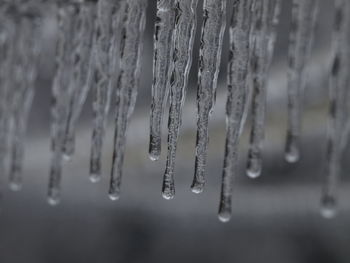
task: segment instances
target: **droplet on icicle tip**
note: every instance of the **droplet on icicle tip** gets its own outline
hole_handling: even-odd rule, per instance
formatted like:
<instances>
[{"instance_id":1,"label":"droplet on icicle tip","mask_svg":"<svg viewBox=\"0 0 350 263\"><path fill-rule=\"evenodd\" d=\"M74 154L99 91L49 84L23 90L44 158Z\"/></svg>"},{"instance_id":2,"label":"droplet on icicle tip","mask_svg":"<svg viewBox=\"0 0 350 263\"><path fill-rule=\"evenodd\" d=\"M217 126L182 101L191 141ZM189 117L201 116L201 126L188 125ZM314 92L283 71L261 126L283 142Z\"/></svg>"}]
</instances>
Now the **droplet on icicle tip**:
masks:
<instances>
[{"instance_id":1,"label":"droplet on icicle tip","mask_svg":"<svg viewBox=\"0 0 350 263\"><path fill-rule=\"evenodd\" d=\"M246 171L247 176L253 179L254 179L260 176L261 174L262 167L261 158L249 158L248 161Z\"/></svg>"},{"instance_id":2,"label":"droplet on icicle tip","mask_svg":"<svg viewBox=\"0 0 350 263\"><path fill-rule=\"evenodd\" d=\"M300 155L298 139L296 136L291 136L293 135L288 134L286 143L285 154L285 160L289 163L295 163L299 161Z\"/></svg>"},{"instance_id":3,"label":"droplet on icicle tip","mask_svg":"<svg viewBox=\"0 0 350 263\"><path fill-rule=\"evenodd\" d=\"M324 218L329 219L331 219L335 217L337 213L337 207L335 198L330 196L326 196L322 198L321 203L321 214Z\"/></svg>"},{"instance_id":4,"label":"droplet on icicle tip","mask_svg":"<svg viewBox=\"0 0 350 263\"><path fill-rule=\"evenodd\" d=\"M57 196L49 196L47 199L48 204L52 206L55 206L59 204L60 202L60 198Z\"/></svg>"},{"instance_id":5,"label":"droplet on icicle tip","mask_svg":"<svg viewBox=\"0 0 350 263\"><path fill-rule=\"evenodd\" d=\"M175 196L175 190L172 188L165 188L163 187L162 193L162 197L167 200L170 200L174 198Z\"/></svg>"},{"instance_id":6,"label":"droplet on icicle tip","mask_svg":"<svg viewBox=\"0 0 350 263\"><path fill-rule=\"evenodd\" d=\"M152 141L150 144L149 155L149 157L151 161L155 161L159 160L161 152L161 149L152 144Z\"/></svg>"},{"instance_id":7,"label":"droplet on icicle tip","mask_svg":"<svg viewBox=\"0 0 350 263\"><path fill-rule=\"evenodd\" d=\"M115 201L119 200L120 196L120 194L115 192L110 192L109 195L110 200Z\"/></svg>"},{"instance_id":8,"label":"droplet on icicle tip","mask_svg":"<svg viewBox=\"0 0 350 263\"><path fill-rule=\"evenodd\" d=\"M16 192L21 190L22 188L22 184L19 182L10 182L9 186L10 190L15 191L16 191Z\"/></svg>"},{"instance_id":9,"label":"droplet on icicle tip","mask_svg":"<svg viewBox=\"0 0 350 263\"><path fill-rule=\"evenodd\" d=\"M197 183L193 183L191 187L191 191L196 194L199 194L203 192L204 188L204 183L203 183L195 182Z\"/></svg>"},{"instance_id":10,"label":"droplet on icicle tip","mask_svg":"<svg viewBox=\"0 0 350 263\"><path fill-rule=\"evenodd\" d=\"M221 222L226 223L230 221L231 217L231 212L227 210L223 210L225 211L220 211L218 215L218 218Z\"/></svg>"},{"instance_id":11,"label":"droplet on icicle tip","mask_svg":"<svg viewBox=\"0 0 350 263\"><path fill-rule=\"evenodd\" d=\"M91 174L89 175L89 179L92 183L96 183L101 181L101 176L98 174Z\"/></svg>"}]
</instances>

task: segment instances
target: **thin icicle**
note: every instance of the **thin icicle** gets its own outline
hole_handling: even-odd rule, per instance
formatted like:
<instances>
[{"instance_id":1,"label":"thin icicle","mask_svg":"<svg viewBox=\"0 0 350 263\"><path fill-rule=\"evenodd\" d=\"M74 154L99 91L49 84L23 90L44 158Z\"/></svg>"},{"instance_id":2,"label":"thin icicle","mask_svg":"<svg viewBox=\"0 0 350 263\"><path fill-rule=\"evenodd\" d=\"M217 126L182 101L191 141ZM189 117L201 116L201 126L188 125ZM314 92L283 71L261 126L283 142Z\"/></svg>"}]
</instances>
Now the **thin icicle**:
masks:
<instances>
[{"instance_id":1,"label":"thin icicle","mask_svg":"<svg viewBox=\"0 0 350 263\"><path fill-rule=\"evenodd\" d=\"M175 11L174 0L157 0L157 16L155 24L154 41L153 72L152 96L150 126L150 136L149 155L152 161L159 159L161 152L161 126L166 104L168 97L171 68L171 56L173 48L173 34L175 19Z\"/></svg>"},{"instance_id":2,"label":"thin icicle","mask_svg":"<svg viewBox=\"0 0 350 263\"><path fill-rule=\"evenodd\" d=\"M197 109L198 113L197 128L195 171L193 182L191 186L192 192L197 193L202 192L205 182L204 174L207 160L208 136L209 117L213 109L213 106L215 102L215 95L220 64L223 36L226 24L226 0L205 0L203 4L203 18L199 64L197 100Z\"/></svg>"},{"instance_id":3,"label":"thin icicle","mask_svg":"<svg viewBox=\"0 0 350 263\"><path fill-rule=\"evenodd\" d=\"M8 171L9 162L9 158L8 154L9 150L9 123L9 119L10 115L9 108L9 102L8 97L11 90L10 87L9 77L12 71L11 67L14 50L14 41L15 29L13 21L5 15L6 9L1 6L0 13L0 58L1 56L0 63L0 187L1 185L0 193L1 195L3 182L5 175Z\"/></svg>"},{"instance_id":4,"label":"thin icicle","mask_svg":"<svg viewBox=\"0 0 350 263\"><path fill-rule=\"evenodd\" d=\"M268 44L270 23L271 19L270 12L270 0L261 0L263 1L254 0L252 7L253 11L252 16L252 24L251 43L250 43L252 52L250 60L251 66L252 96L252 124L250 138L250 143L248 152L247 175L252 178L256 178L261 174L262 158L261 153L264 136L265 122L266 98L266 81L268 70L269 55Z\"/></svg>"},{"instance_id":5,"label":"thin icicle","mask_svg":"<svg viewBox=\"0 0 350 263\"><path fill-rule=\"evenodd\" d=\"M330 81L329 85L331 105L330 104L329 130L326 159L325 180L321 202L321 212L324 217L329 218L334 217L336 212L337 194L337 185L340 169L342 150L342 136L346 122L346 108L348 103L346 94L350 83L349 74L350 62L349 58L350 52L349 45L350 15L350 2L346 0L335 0L336 9L334 25L333 46L332 48L334 55L332 68L330 76Z\"/></svg>"},{"instance_id":6,"label":"thin icicle","mask_svg":"<svg viewBox=\"0 0 350 263\"><path fill-rule=\"evenodd\" d=\"M18 190L21 188L22 180L22 169L24 154L24 139L26 131L27 122L35 90L35 82L37 74L38 48L38 31L36 18L30 18L22 17L18 23L17 42L14 69L14 80L12 88L14 91L14 98L13 98L11 111L13 122L11 134L12 134L11 147L11 156L10 173L9 177L10 181L10 188L13 190Z\"/></svg>"},{"instance_id":7,"label":"thin icicle","mask_svg":"<svg viewBox=\"0 0 350 263\"><path fill-rule=\"evenodd\" d=\"M145 27L146 16L147 0L128 0L126 4L122 33L121 53L120 72L116 93L115 131L114 140L114 148L112 164L111 176L109 194L110 199L115 200L119 198L123 164L126 141L126 133L129 120L133 112L135 105L139 83L141 60L143 35Z\"/></svg>"},{"instance_id":8,"label":"thin icicle","mask_svg":"<svg viewBox=\"0 0 350 263\"><path fill-rule=\"evenodd\" d=\"M73 52L74 26L73 28L76 9L72 6L66 5L64 6L58 6L58 12L57 16L58 20L58 41L56 49L56 73L53 84L52 91L52 101L51 112L52 116L51 133L51 146L52 154L48 192L48 204L55 205L60 202L60 191L63 155L62 146L63 145L67 118L69 113L69 103L72 96L72 92L71 81L73 69Z\"/></svg>"},{"instance_id":9,"label":"thin icicle","mask_svg":"<svg viewBox=\"0 0 350 263\"><path fill-rule=\"evenodd\" d=\"M173 198L175 193L174 182L174 172L177 143L181 122L182 108L185 97L188 80L188 77L192 62L192 53L197 21L196 12L198 0L178 0L175 2L176 12L176 20L174 35L173 70L171 76L171 90L168 126L168 148L166 168L163 181L162 194L165 199L169 199Z\"/></svg>"},{"instance_id":10,"label":"thin icicle","mask_svg":"<svg viewBox=\"0 0 350 263\"><path fill-rule=\"evenodd\" d=\"M292 24L290 34L290 40L288 55L289 66L288 77L288 122L286 143L285 150L285 158L287 162L293 163L299 161L299 139L301 127L302 104L304 87L305 87L306 77L305 67L310 57L311 50L313 41L314 29L316 21L318 6L318 0L293 0L292 15Z\"/></svg>"},{"instance_id":11,"label":"thin icicle","mask_svg":"<svg viewBox=\"0 0 350 263\"><path fill-rule=\"evenodd\" d=\"M281 1L283 0L270 0L269 3L270 4L269 9L270 12L269 17L270 15L269 21L270 25L269 26L269 33L268 31L269 36L267 46L268 52L267 65L267 69L268 71L271 65L274 53L276 40L277 38L277 28L279 24L280 15L281 9Z\"/></svg>"},{"instance_id":12,"label":"thin icicle","mask_svg":"<svg viewBox=\"0 0 350 263\"><path fill-rule=\"evenodd\" d=\"M74 90L69 107L69 115L67 119L65 135L63 147L65 158L68 159L72 156L75 150L75 133L76 125L87 96L90 86L91 86L88 80L91 80L91 74L89 74L89 70L91 67L91 58L92 40L94 29L96 3L85 3L80 5L75 31L74 38L76 42L74 54L75 60L74 71L71 84L74 86Z\"/></svg>"},{"instance_id":13,"label":"thin icicle","mask_svg":"<svg viewBox=\"0 0 350 263\"><path fill-rule=\"evenodd\" d=\"M90 180L94 182L99 181L101 177L102 155L102 151L107 118L110 106L110 100L112 92L111 73L111 60L110 54L112 46L112 16L116 9L115 9L118 4L113 0L100 0L97 5L97 14L94 44L93 65L94 67L92 79L93 85L93 103L94 119L90 163Z\"/></svg>"},{"instance_id":14,"label":"thin icicle","mask_svg":"<svg viewBox=\"0 0 350 263\"><path fill-rule=\"evenodd\" d=\"M234 3L230 29L230 46L228 68L228 95L226 107L226 141L224 163L219 211L219 219L223 222L229 221L231 214L231 203L234 177L237 172L238 152L238 145L243 119L248 85L247 80L249 56L249 41L251 14L251 0L236 0Z\"/></svg>"}]
</instances>

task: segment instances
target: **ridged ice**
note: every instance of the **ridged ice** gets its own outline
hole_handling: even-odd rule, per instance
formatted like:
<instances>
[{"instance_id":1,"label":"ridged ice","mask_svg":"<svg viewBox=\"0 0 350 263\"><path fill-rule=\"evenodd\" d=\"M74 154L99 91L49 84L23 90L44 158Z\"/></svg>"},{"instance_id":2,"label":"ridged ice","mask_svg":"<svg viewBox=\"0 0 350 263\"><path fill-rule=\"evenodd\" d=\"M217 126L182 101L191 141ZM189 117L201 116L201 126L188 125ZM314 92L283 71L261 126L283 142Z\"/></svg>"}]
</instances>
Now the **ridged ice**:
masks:
<instances>
[{"instance_id":1,"label":"ridged ice","mask_svg":"<svg viewBox=\"0 0 350 263\"><path fill-rule=\"evenodd\" d=\"M309 60L313 41L314 31L318 8L318 0L293 0L292 13L292 20L289 40L288 61L289 68L288 73L288 122L285 152L285 160L292 163L299 160L299 138L301 130L301 123L302 109L303 95L306 79L306 65Z\"/></svg>"},{"instance_id":2,"label":"ridged ice","mask_svg":"<svg viewBox=\"0 0 350 263\"><path fill-rule=\"evenodd\" d=\"M48 204L55 205L60 202L60 194L63 156L63 151L62 147L65 136L66 121L69 114L69 103L73 93L74 88L70 85L74 66L74 58L73 54L74 48L74 27L76 20L76 15L77 9L73 6L68 5L64 6L58 6L57 16L58 28L58 36L56 50L56 72L53 83L52 90L52 100L51 113L52 117L51 130L51 149L52 153L51 162L48 195Z\"/></svg>"},{"instance_id":3,"label":"ridged ice","mask_svg":"<svg viewBox=\"0 0 350 263\"><path fill-rule=\"evenodd\" d=\"M155 23L154 42L153 67L152 101L151 104L150 131L150 135L149 154L151 159L155 160L159 159L161 152L161 133L162 121L168 97L170 82L172 50L173 50L173 35L175 20L175 0L157 0L157 11Z\"/></svg>"},{"instance_id":4,"label":"ridged ice","mask_svg":"<svg viewBox=\"0 0 350 263\"><path fill-rule=\"evenodd\" d=\"M266 95L266 86L267 76L272 58L273 50L273 46L271 45L275 40L271 41L271 38L274 38L275 22L275 14L278 15L278 6L275 5L280 3L275 0L253 0L252 9L252 30L250 38L251 57L250 60L250 73L252 89L252 103L251 107L252 113L252 122L248 152L247 169L247 175L252 178L256 178L261 174L262 164L262 144L264 139L265 133Z\"/></svg>"},{"instance_id":5,"label":"ridged ice","mask_svg":"<svg viewBox=\"0 0 350 263\"><path fill-rule=\"evenodd\" d=\"M102 171L102 151L105 134L106 124L111 101L112 91L115 87L116 84L115 79L116 78L113 66L115 64L113 55L114 51L114 40L113 35L118 34L119 28L113 28L113 16L121 17L123 13L123 1L107 0L100 0L97 5L97 13L93 52L92 77L91 81L93 94L93 109L94 117L92 137L91 155L90 160L90 179L93 181L97 181L100 179Z\"/></svg>"},{"instance_id":6,"label":"ridged ice","mask_svg":"<svg viewBox=\"0 0 350 263\"><path fill-rule=\"evenodd\" d=\"M191 186L192 191L196 193L202 192L205 182L204 175L207 161L208 137L208 132L209 118L212 111L215 101L217 82L220 65L223 36L226 24L226 0L205 0L203 4L203 18L200 49L198 81L197 100L197 110L198 114L197 121L197 127L196 150L195 169L193 182Z\"/></svg>"},{"instance_id":7,"label":"ridged ice","mask_svg":"<svg viewBox=\"0 0 350 263\"><path fill-rule=\"evenodd\" d=\"M92 3L88 4L81 4L78 9L77 16L77 22L75 25L75 32L74 36L75 40L74 53L74 63L73 74L70 85L74 85L74 91L70 100L69 109L69 114L66 122L65 135L63 146L65 157L69 159L74 153L75 149L75 131L78 119L83 107L89 90L91 86L91 79L92 75L91 68L91 59L92 41L95 23L96 10L96 5Z\"/></svg>"},{"instance_id":8,"label":"ridged ice","mask_svg":"<svg viewBox=\"0 0 350 263\"><path fill-rule=\"evenodd\" d=\"M230 35L230 43L227 81L228 93L226 108L226 138L224 162L221 190L221 194L218 218L224 222L229 221L231 214L231 203L234 178L237 172L238 158L238 150L239 140L244 114L246 99L247 101L248 85L247 79L249 64L249 39L251 23L251 0L239 0L234 2L229 31Z\"/></svg>"},{"instance_id":9,"label":"ridged ice","mask_svg":"<svg viewBox=\"0 0 350 263\"><path fill-rule=\"evenodd\" d=\"M143 43L143 35L145 27L146 16L147 0L128 0L126 3L126 7L124 12L123 21L120 61L120 73L116 89L116 101L115 122L114 149L113 155L111 176L109 194L110 198L114 200L119 198L123 164L126 145L126 135L128 123L135 106L140 75L141 58Z\"/></svg>"},{"instance_id":10,"label":"ridged ice","mask_svg":"<svg viewBox=\"0 0 350 263\"><path fill-rule=\"evenodd\" d=\"M10 121L10 102L8 98L11 93L11 78L7 78L9 77L12 71L11 66L14 53L15 49L14 50L15 29L15 25L11 19L4 15L4 9L0 9L0 78L0 187L1 185L0 194L1 194L4 182L5 176L8 172L9 166L9 151L10 133L9 129Z\"/></svg>"},{"instance_id":11,"label":"ridged ice","mask_svg":"<svg viewBox=\"0 0 350 263\"><path fill-rule=\"evenodd\" d=\"M22 184L22 168L24 156L24 142L28 118L35 90L35 82L37 74L37 67L39 52L39 40L37 23L34 18L27 18L23 17L17 22L16 39L15 47L17 51L14 55L12 77L11 90L13 91L12 106L9 110L11 111L11 119L12 123L10 132L11 136L10 171L9 177L11 189L16 190L20 189Z\"/></svg>"},{"instance_id":12,"label":"ridged ice","mask_svg":"<svg viewBox=\"0 0 350 263\"><path fill-rule=\"evenodd\" d=\"M336 212L337 198L337 186L340 170L342 151L343 150L342 139L347 118L346 110L348 106L348 92L350 81L349 75L350 63L349 33L350 25L350 2L346 0L335 0L335 6L336 6L332 45L333 61L330 77L329 90L330 88L330 107L328 129L328 134L326 158L325 180L323 190L321 202L321 212L324 217L329 218L334 216Z\"/></svg>"},{"instance_id":13,"label":"ridged ice","mask_svg":"<svg viewBox=\"0 0 350 263\"><path fill-rule=\"evenodd\" d=\"M192 63L192 54L197 22L196 12L198 0L178 0L175 2L176 12L176 21L174 33L174 52L172 57L173 68L171 76L170 103L168 126L168 146L166 168L163 179L162 194L164 198L169 199L173 198L175 193L174 180L174 173L176 153L177 143L181 123L183 103L185 99L189 73Z\"/></svg>"}]
</instances>

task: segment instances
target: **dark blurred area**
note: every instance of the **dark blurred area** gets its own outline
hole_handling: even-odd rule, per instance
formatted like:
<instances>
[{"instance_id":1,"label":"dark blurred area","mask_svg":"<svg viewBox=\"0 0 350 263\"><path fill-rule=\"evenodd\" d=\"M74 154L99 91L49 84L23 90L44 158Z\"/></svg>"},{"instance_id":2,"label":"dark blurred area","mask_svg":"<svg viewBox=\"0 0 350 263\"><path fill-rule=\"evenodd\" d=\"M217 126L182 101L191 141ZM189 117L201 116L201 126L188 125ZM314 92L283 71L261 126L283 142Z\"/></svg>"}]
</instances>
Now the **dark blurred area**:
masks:
<instances>
[{"instance_id":1,"label":"dark blurred area","mask_svg":"<svg viewBox=\"0 0 350 263\"><path fill-rule=\"evenodd\" d=\"M228 53L228 33L226 29L216 105L211 119L206 188L200 196L190 192L194 168L196 121L196 104L195 100L202 0L198 7L198 28L187 98L184 107L182 131L178 148L176 170L176 197L169 202L161 197L161 182L165 166L165 155L158 162L151 162L148 157L149 117L152 72L153 40L156 1L149 0L146 31L144 42L142 79L135 111L129 129L121 199L115 202L110 201L107 194L112 155L113 121L112 116L108 125L103 164L105 173L102 182L92 185L88 178L92 115L91 108L91 98L87 100L77 132L77 151L71 162L65 163L62 185L62 203L56 207L48 206L46 196L50 158L49 139L51 81L54 73L54 45L56 28L51 10L47 14L43 29L45 34L42 60L36 94L29 122L24 169L24 186L21 192L5 191L1 206L0 223L0 263L58 263L67 262L102 263L123 262L127 263L162 262L222 262L345 263L350 262L350 204L349 165L346 161L350 153L345 152L339 192L338 216L330 221L322 218L319 211L328 111L327 73L330 65L330 42L334 8L332 0L320 0L320 9L312 58L308 66L309 75L305 94L301 160L296 164L287 164L283 157L287 111L286 84L288 35L290 23L291 1L282 1L283 5L274 62L271 69L268 90L268 109L263 172L261 177L255 180L250 179L245 175L249 122L241 140L239 175L234 188L232 220L225 225L217 219L225 138L226 68ZM166 149L166 121L164 121L164 142L163 149ZM228 22L230 17L232 1L228 0Z\"/></svg>"}]
</instances>

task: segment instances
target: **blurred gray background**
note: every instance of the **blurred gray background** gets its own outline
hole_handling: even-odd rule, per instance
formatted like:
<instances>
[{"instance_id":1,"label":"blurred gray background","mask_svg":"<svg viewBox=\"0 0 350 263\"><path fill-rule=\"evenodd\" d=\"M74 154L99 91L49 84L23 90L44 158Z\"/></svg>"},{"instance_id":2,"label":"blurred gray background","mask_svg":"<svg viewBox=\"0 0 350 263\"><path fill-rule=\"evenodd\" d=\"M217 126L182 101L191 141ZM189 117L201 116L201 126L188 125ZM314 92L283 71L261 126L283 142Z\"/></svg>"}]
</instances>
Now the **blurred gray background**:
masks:
<instances>
[{"instance_id":1,"label":"blurred gray background","mask_svg":"<svg viewBox=\"0 0 350 263\"><path fill-rule=\"evenodd\" d=\"M330 62L330 47L333 6L333 0L319 0L321 6L312 58L308 66L309 74L305 97L301 161L293 165L285 163L283 155L286 126L286 61L291 1L284 1L274 62L270 74L268 92L268 111L263 172L261 177L255 180L247 178L244 171L246 161L249 121L241 141L240 166L233 198L233 218L227 225L219 222L216 215L218 207L225 138L226 68L228 53L228 35L226 31L217 99L210 125L210 143L208 156L207 183L205 190L201 195L191 194L190 189L194 169L196 121L196 89L199 27L197 31L197 37L187 99L185 103L182 131L178 149L176 169L176 197L169 202L161 197L161 183L165 165L166 118L164 122L163 156L158 162L151 162L148 157L149 117L152 72L153 32L156 1L149 0L146 31L144 43L142 79L136 108L129 129L121 199L116 202L109 201L107 194L112 155L113 117L109 121L105 147L103 180L97 184L90 183L88 177L92 116L90 99L88 99L77 132L77 150L71 162L65 163L62 185L62 203L56 207L47 206L46 196L50 158L49 146L50 100L51 83L53 75L55 27L53 17L49 11L44 24L45 39L37 90L29 123L24 170L24 189L20 192L5 190L0 218L0 263L51 263L74 262L94 263L125 262L129 263L144 262L235 262L304 263L317 262L348 263L350 259L349 247L350 243L350 186L347 174L350 169L347 159L350 152L344 154L342 178L339 189L339 214L334 220L325 220L320 216L319 207L324 160L328 107L327 74ZM232 1L228 0L228 12L230 17ZM202 5L200 0L198 8L200 18Z\"/></svg>"}]
</instances>

